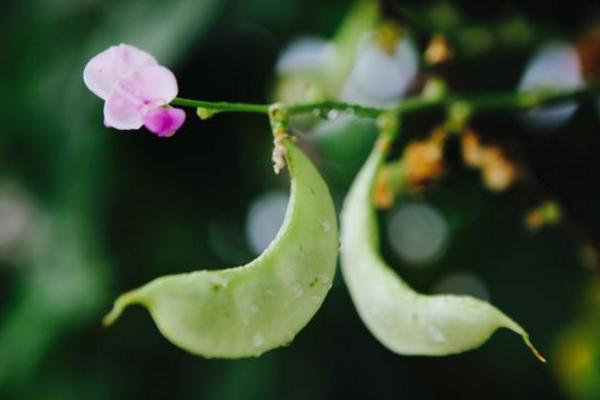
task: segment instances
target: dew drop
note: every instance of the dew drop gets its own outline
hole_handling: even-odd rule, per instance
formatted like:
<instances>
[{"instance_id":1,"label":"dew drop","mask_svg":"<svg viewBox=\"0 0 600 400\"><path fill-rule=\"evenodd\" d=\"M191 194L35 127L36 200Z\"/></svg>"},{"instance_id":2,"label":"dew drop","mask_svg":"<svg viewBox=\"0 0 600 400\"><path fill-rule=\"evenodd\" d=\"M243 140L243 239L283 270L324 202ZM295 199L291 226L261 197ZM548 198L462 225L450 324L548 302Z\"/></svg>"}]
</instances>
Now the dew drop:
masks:
<instances>
[{"instance_id":1,"label":"dew drop","mask_svg":"<svg viewBox=\"0 0 600 400\"><path fill-rule=\"evenodd\" d=\"M299 298L305 293L301 284L294 284L291 288L294 297Z\"/></svg>"},{"instance_id":2,"label":"dew drop","mask_svg":"<svg viewBox=\"0 0 600 400\"><path fill-rule=\"evenodd\" d=\"M311 302L315 304L319 304L321 301L321 297L316 295L314 295L310 297Z\"/></svg>"},{"instance_id":3,"label":"dew drop","mask_svg":"<svg viewBox=\"0 0 600 400\"><path fill-rule=\"evenodd\" d=\"M320 275L319 276L319 281L323 284L328 284L330 283L330 279L328 275L326 274L322 274Z\"/></svg>"},{"instance_id":4,"label":"dew drop","mask_svg":"<svg viewBox=\"0 0 600 400\"><path fill-rule=\"evenodd\" d=\"M248 307L251 313L255 314L259 312L259 307L255 304L250 304L249 307Z\"/></svg>"},{"instance_id":5,"label":"dew drop","mask_svg":"<svg viewBox=\"0 0 600 400\"><path fill-rule=\"evenodd\" d=\"M329 233L331 230L331 224L330 222L326 220L322 220L321 222L321 226L323 230L324 233Z\"/></svg>"},{"instance_id":6,"label":"dew drop","mask_svg":"<svg viewBox=\"0 0 600 400\"><path fill-rule=\"evenodd\" d=\"M334 120L338 118L339 114L340 113L336 110L333 110L333 109L327 112L327 119L330 120Z\"/></svg>"},{"instance_id":7,"label":"dew drop","mask_svg":"<svg viewBox=\"0 0 600 400\"><path fill-rule=\"evenodd\" d=\"M264 343L264 339L263 335L257 333L252 336L252 342L255 347L259 347L263 345Z\"/></svg>"},{"instance_id":8,"label":"dew drop","mask_svg":"<svg viewBox=\"0 0 600 400\"><path fill-rule=\"evenodd\" d=\"M428 328L428 332L433 342L438 344L446 342L446 338L443 334L438 328L431 324Z\"/></svg>"},{"instance_id":9,"label":"dew drop","mask_svg":"<svg viewBox=\"0 0 600 400\"><path fill-rule=\"evenodd\" d=\"M211 276L210 281L213 286L213 289L216 290L220 289L225 288L228 286L228 279L227 279L222 276L218 274L215 274Z\"/></svg>"}]
</instances>

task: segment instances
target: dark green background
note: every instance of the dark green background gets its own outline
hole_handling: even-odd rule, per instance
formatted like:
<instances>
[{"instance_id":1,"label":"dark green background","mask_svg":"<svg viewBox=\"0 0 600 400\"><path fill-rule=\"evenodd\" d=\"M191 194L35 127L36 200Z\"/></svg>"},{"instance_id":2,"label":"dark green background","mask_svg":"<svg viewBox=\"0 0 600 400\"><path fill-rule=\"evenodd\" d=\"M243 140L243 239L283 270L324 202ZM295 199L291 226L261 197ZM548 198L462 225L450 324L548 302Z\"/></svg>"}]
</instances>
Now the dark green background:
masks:
<instances>
[{"instance_id":1,"label":"dark green background","mask_svg":"<svg viewBox=\"0 0 600 400\"><path fill-rule=\"evenodd\" d=\"M579 243L561 229L547 229L533 236L522 228L523 213L539 200L520 187L495 195L483 189L476 174L457 166L450 176L423 196L453 221L450 247L443 258L425 269L400 271L418 288L427 291L439 276L460 266L483 278L496 304L524 325L551 362L543 366L532 357L517 337L502 330L479 350L445 358L404 357L391 354L371 336L360 321L339 276L322 309L289 347L269 352L260 358L235 361L207 360L190 356L164 340L142 308L130 309L114 327L102 329L99 322L116 295L160 275L205 267L218 268L248 261L253 257L244 237L245 216L254 198L267 189L286 190L286 178L272 175L270 161L270 133L264 116L228 115L201 122L189 111L186 126L172 139L162 140L143 131L124 133L103 128L101 101L86 90L81 77L86 60L112 44L127 42L148 50L176 72L182 96L213 100L269 102L278 54L286 43L303 34L329 36L335 32L350 4L344 1L258 0L107 0L4 0L0 5L0 181L18 185L39 211L35 226L40 239L20 257L0 259L0 399L328 399L332 398L407 399L509 399L600 398L598 383L580 393L560 386L555 358L558 338L580 318L584 326L597 326L597 307L583 308L586 288L597 279L597 272L579 262ZM535 135L523 129L513 115L489 115L477 119L476 126L488 134L515 138L539 177L561 196L592 236L600 235L598 204L600 131L596 109L585 104L565 128L554 135ZM539 35L515 47L498 46L476 55L459 52L452 73L461 89L475 91L513 88L528 56L544 37L574 38L599 10L592 3L481 2L474 6L457 4L467 22L491 27L503 18L520 17ZM348 158L338 157L340 147L353 145L341 139L332 147L323 146L317 159L338 203L368 148L366 143ZM408 122L408 135L420 134L436 122L436 115L425 115ZM425 16L433 5L415 2L414 9ZM598 351L594 353L590 382L597 378ZM401 264L390 254L391 263Z\"/></svg>"}]
</instances>

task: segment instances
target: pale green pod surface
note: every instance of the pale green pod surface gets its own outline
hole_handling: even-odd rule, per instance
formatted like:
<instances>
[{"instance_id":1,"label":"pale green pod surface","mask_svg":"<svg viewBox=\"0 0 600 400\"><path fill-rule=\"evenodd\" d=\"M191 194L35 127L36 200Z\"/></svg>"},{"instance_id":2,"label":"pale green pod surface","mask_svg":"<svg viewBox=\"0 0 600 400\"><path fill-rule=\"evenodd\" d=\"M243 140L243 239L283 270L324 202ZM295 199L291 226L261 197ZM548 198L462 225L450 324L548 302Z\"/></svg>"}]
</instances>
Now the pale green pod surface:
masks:
<instances>
[{"instance_id":1,"label":"pale green pod surface","mask_svg":"<svg viewBox=\"0 0 600 400\"><path fill-rule=\"evenodd\" d=\"M528 335L522 327L489 303L467 296L443 295L423 295L410 288L384 261L379 251L379 236L374 208L372 204L372 188L377 172L385 157L387 148L382 140L374 149L352 186L344 205L341 217L341 259L342 273L360 317L374 336L389 349L397 354L440 356L458 353L479 347L500 327L507 328L519 334L540 360L545 360L530 343Z\"/></svg>"},{"instance_id":2,"label":"pale green pod surface","mask_svg":"<svg viewBox=\"0 0 600 400\"><path fill-rule=\"evenodd\" d=\"M247 265L221 270L206 270L161 277L137 289L124 294L116 300L113 310L105 319L106 324L112 323L127 305L138 303L148 309L161 333L170 341L188 352L207 357L236 358L259 355L266 351L290 343L298 332L306 325L320 307L331 286L335 271L339 244L336 216L333 203L327 186L311 162L290 140L286 139L282 142L287 150L286 160L291 180L291 193L285 218L279 233L264 253Z\"/></svg>"}]
</instances>

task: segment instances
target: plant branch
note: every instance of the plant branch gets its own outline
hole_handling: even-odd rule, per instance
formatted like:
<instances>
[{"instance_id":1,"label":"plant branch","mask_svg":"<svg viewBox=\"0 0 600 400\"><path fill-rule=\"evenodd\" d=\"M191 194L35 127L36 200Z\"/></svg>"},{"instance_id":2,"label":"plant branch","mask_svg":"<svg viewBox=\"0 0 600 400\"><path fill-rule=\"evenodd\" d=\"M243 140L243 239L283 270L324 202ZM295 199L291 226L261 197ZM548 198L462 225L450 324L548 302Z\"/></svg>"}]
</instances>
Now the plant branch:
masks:
<instances>
[{"instance_id":1,"label":"plant branch","mask_svg":"<svg viewBox=\"0 0 600 400\"><path fill-rule=\"evenodd\" d=\"M495 111L524 111L544 106L567 102L594 99L600 96L600 85L592 85L567 91L544 89L540 89L521 92L513 91L487 93L483 94L461 94L447 93L440 96L428 96L424 95L407 98L403 100L395 107L386 108L370 107L335 101L327 101L311 103L289 104L278 105L290 115L313 113L325 115L331 111L337 111L368 118L375 118L384 113L395 112L400 116L432 109L445 109L450 110L454 107L460 107L471 115L475 113ZM217 102L180 98L176 98L171 104L177 106L198 108L211 111L215 113L227 112L258 113L268 115L271 104Z\"/></svg>"},{"instance_id":2,"label":"plant branch","mask_svg":"<svg viewBox=\"0 0 600 400\"><path fill-rule=\"evenodd\" d=\"M269 108L269 104L241 103L233 103L221 101L217 102L182 98L178 97L171 102L171 104L177 106L199 108L209 110L216 112L230 112L253 113L257 113L268 114Z\"/></svg>"}]
</instances>

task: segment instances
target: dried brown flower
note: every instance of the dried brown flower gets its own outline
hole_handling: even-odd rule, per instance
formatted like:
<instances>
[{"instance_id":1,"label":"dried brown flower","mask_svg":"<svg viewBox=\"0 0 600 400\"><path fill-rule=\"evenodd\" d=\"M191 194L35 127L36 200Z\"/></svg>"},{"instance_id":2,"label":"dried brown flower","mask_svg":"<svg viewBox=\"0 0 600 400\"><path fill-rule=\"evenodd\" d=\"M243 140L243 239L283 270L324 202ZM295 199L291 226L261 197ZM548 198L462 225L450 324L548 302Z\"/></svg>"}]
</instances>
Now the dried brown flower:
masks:
<instances>
[{"instance_id":1,"label":"dried brown flower","mask_svg":"<svg viewBox=\"0 0 600 400\"><path fill-rule=\"evenodd\" d=\"M424 54L424 58L426 63L430 65L436 65L445 62L449 60L453 57L453 52L449 45L445 36L437 34L432 37Z\"/></svg>"},{"instance_id":2,"label":"dried brown flower","mask_svg":"<svg viewBox=\"0 0 600 400\"><path fill-rule=\"evenodd\" d=\"M517 164L509 157L504 149L498 144L483 144L473 129L466 127L461 137L461 149L464 163L470 167L480 169L485 186L492 191L503 191L513 184L520 177L520 170Z\"/></svg>"},{"instance_id":3,"label":"dried brown flower","mask_svg":"<svg viewBox=\"0 0 600 400\"><path fill-rule=\"evenodd\" d=\"M416 190L420 189L425 185L440 178L444 174L445 170L443 159L443 155L444 145L447 134L444 129L438 127L430 134L429 138L422 140L414 140L409 143L404 150L403 157L405 164L407 181L411 189Z\"/></svg>"}]
</instances>

